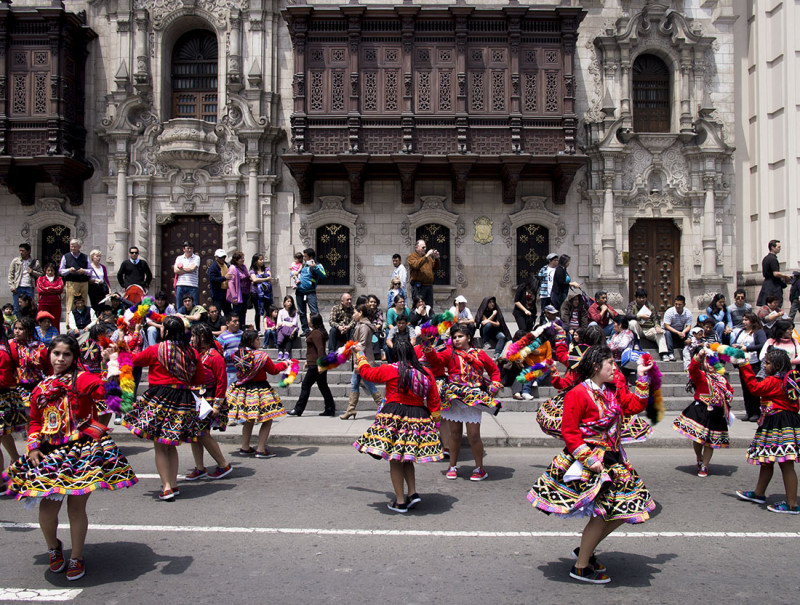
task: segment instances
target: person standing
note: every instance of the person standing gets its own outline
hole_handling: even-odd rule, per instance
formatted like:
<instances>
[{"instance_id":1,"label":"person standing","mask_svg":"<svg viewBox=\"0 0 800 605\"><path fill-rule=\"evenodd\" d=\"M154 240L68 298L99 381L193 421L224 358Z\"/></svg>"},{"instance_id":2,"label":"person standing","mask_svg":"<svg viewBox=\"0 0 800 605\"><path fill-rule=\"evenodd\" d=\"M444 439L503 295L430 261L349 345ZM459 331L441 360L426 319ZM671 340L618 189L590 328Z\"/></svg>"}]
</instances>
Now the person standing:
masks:
<instances>
[{"instance_id":1,"label":"person standing","mask_svg":"<svg viewBox=\"0 0 800 605\"><path fill-rule=\"evenodd\" d=\"M48 311L54 318L54 325L58 328L60 325L62 304L61 303L61 295L64 289L64 284L62 278L56 274L56 268L54 263L48 262L45 266L45 275L39 277L36 282L39 303L38 307L40 311Z\"/></svg>"},{"instance_id":2,"label":"person standing","mask_svg":"<svg viewBox=\"0 0 800 605\"><path fill-rule=\"evenodd\" d=\"M559 310L567 298L570 288L581 288L580 284L572 281L570 276L567 270L572 258L568 255L561 255L558 259L558 264L553 275L553 281L551 291L551 304Z\"/></svg>"},{"instance_id":3,"label":"person standing","mask_svg":"<svg viewBox=\"0 0 800 605\"><path fill-rule=\"evenodd\" d=\"M541 309L541 317L540 321L544 322L544 308L548 305L552 305L551 295L553 280L559 257L557 253L550 253L546 256L547 264L541 268L538 274L539 284L539 294Z\"/></svg>"},{"instance_id":4,"label":"person standing","mask_svg":"<svg viewBox=\"0 0 800 605\"><path fill-rule=\"evenodd\" d=\"M129 247L129 258L121 263L117 276L118 284L125 290L132 285L138 285L145 291L147 291L152 280L152 272L146 260L139 258L139 249L135 246Z\"/></svg>"},{"instance_id":5,"label":"person standing","mask_svg":"<svg viewBox=\"0 0 800 605\"><path fill-rule=\"evenodd\" d=\"M764 280L757 299L757 306L761 306L767 304L766 300L768 296L777 296L782 304L783 298L783 289L787 287L787 281L791 280L791 275L780 272L780 265L777 256L781 250L781 242L778 240L770 240L768 247L769 252L762 260L762 273Z\"/></svg>"},{"instance_id":6,"label":"person standing","mask_svg":"<svg viewBox=\"0 0 800 605\"><path fill-rule=\"evenodd\" d=\"M42 269L38 260L31 257L31 246L26 242L19 244L19 257L14 258L11 262L9 268L8 283L13 298L14 314L19 316L19 306L18 301L19 295L24 293L34 299L34 288L37 279L43 275Z\"/></svg>"},{"instance_id":7,"label":"person standing","mask_svg":"<svg viewBox=\"0 0 800 605\"><path fill-rule=\"evenodd\" d=\"M402 263L402 256L396 252L392 257L393 269L391 279L393 280L398 279L404 292L405 292L406 285L408 279L406 267Z\"/></svg>"},{"instance_id":8,"label":"person standing","mask_svg":"<svg viewBox=\"0 0 800 605\"><path fill-rule=\"evenodd\" d=\"M306 338L307 348L307 356L303 368L307 372L302 382L300 395L293 409L286 412L290 416L302 416L306 408L312 385L316 382L324 400L324 409L320 416L335 416L335 403L327 382L327 372L320 372L317 366L317 360L326 355L325 342L327 337L322 318L319 314L315 314L310 317L311 331Z\"/></svg>"},{"instance_id":9,"label":"person standing","mask_svg":"<svg viewBox=\"0 0 800 605\"><path fill-rule=\"evenodd\" d=\"M182 301L185 294L191 294L195 306L199 304L199 268L201 260L199 256L194 254L194 245L190 242L186 240L183 244L184 254L177 257L174 266L176 293L176 301Z\"/></svg>"},{"instance_id":10,"label":"person standing","mask_svg":"<svg viewBox=\"0 0 800 605\"><path fill-rule=\"evenodd\" d=\"M674 350L675 345L682 347L685 345L688 334L692 326L693 317L691 311L685 308L685 298L682 294L675 297L673 306L668 309L665 313L662 325L666 342L669 361L675 361Z\"/></svg>"},{"instance_id":11,"label":"person standing","mask_svg":"<svg viewBox=\"0 0 800 605\"><path fill-rule=\"evenodd\" d=\"M263 254L258 253L253 255L250 266L251 292L251 299L255 314L254 322L256 331L260 331L261 327L261 318L266 315L267 311L273 304L273 295L272 278L270 269L267 265Z\"/></svg>"},{"instance_id":12,"label":"person standing","mask_svg":"<svg viewBox=\"0 0 800 605\"><path fill-rule=\"evenodd\" d=\"M226 278L229 267L225 260L227 253L222 249L217 249L214 254L214 262L210 263L207 270L211 298L225 317L229 316L231 309L231 305L226 298L228 283Z\"/></svg>"},{"instance_id":13,"label":"person standing","mask_svg":"<svg viewBox=\"0 0 800 605\"><path fill-rule=\"evenodd\" d=\"M514 300L514 305L512 314L517 324L518 329L528 332L532 330L536 320L536 301L537 291L536 278L529 276L517 289Z\"/></svg>"},{"instance_id":14,"label":"person standing","mask_svg":"<svg viewBox=\"0 0 800 605\"><path fill-rule=\"evenodd\" d=\"M235 251L231 259L231 264L226 277L228 284L226 294L226 299L232 304L232 313L239 317L239 324L243 329L246 325L246 318L248 303L250 299L251 285L250 273L245 264L244 253L240 251Z\"/></svg>"},{"instance_id":15,"label":"person standing","mask_svg":"<svg viewBox=\"0 0 800 605\"><path fill-rule=\"evenodd\" d=\"M73 301L76 296L81 296L85 301L89 301L89 283L90 279L89 260L86 254L80 252L82 241L79 239L70 239L70 251L63 255L59 267L59 273L62 277L65 283L66 303L66 314L69 315L73 305Z\"/></svg>"},{"instance_id":16,"label":"person standing","mask_svg":"<svg viewBox=\"0 0 800 605\"><path fill-rule=\"evenodd\" d=\"M421 239L416 242L415 251L409 255L407 260L410 273L410 282L412 294L412 298L422 297L428 306L432 308L434 304L434 300L433 289L435 272L440 268L440 254L436 249L427 250L427 246L424 240Z\"/></svg>"},{"instance_id":17,"label":"person standing","mask_svg":"<svg viewBox=\"0 0 800 605\"><path fill-rule=\"evenodd\" d=\"M745 359L755 374L759 374L761 367L761 362L759 354L767 340L767 337L756 314L751 311L743 316L743 328L737 332L732 342L732 346L745 352ZM745 420L756 423L760 417L760 398L749 390L746 382L740 372L742 393L745 409Z\"/></svg>"},{"instance_id":18,"label":"person standing","mask_svg":"<svg viewBox=\"0 0 800 605\"><path fill-rule=\"evenodd\" d=\"M110 291L110 282L107 267L100 262L102 254L99 249L93 249L89 254L89 293L90 304L98 316L106 306L102 301Z\"/></svg>"},{"instance_id":19,"label":"person standing","mask_svg":"<svg viewBox=\"0 0 800 605\"><path fill-rule=\"evenodd\" d=\"M323 266L317 263L315 259L316 254L314 249L310 248L306 248L303 252L303 265L299 272L296 295L297 308L299 312L302 329L301 336L306 337L309 332L307 312L307 307L311 314L319 314L316 291L317 283L320 279L324 279L327 275Z\"/></svg>"}]
</instances>

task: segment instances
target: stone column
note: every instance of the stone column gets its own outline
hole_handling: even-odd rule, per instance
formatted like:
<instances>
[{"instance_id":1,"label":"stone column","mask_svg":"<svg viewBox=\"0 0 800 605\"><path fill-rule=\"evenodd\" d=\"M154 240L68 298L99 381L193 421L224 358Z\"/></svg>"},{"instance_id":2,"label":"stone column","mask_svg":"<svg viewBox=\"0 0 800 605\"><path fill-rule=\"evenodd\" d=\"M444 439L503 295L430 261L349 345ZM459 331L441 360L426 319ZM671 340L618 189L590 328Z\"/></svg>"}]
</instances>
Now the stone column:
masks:
<instances>
[{"instance_id":1,"label":"stone column","mask_svg":"<svg viewBox=\"0 0 800 605\"><path fill-rule=\"evenodd\" d=\"M601 276L608 277L616 276L616 245L614 211L614 198L613 187L615 175L611 174L607 174L602 176L604 188L604 199L602 221L601 239L602 245L601 268Z\"/></svg>"},{"instance_id":2,"label":"stone column","mask_svg":"<svg viewBox=\"0 0 800 605\"><path fill-rule=\"evenodd\" d=\"M246 161L248 168L247 203L245 214L245 227L246 243L243 251L247 260L248 264L253 255L260 252L260 247L261 224L259 208L260 203L258 193L258 169L260 161L258 157L247 157Z\"/></svg>"},{"instance_id":3,"label":"stone column","mask_svg":"<svg viewBox=\"0 0 800 605\"><path fill-rule=\"evenodd\" d=\"M715 176L703 176L703 181L705 193L703 220L703 235L702 239L703 249L703 262L702 273L706 276L717 276L717 255L716 246L717 240L716 231L715 208L715 194L714 190Z\"/></svg>"},{"instance_id":4,"label":"stone column","mask_svg":"<svg viewBox=\"0 0 800 605\"><path fill-rule=\"evenodd\" d=\"M127 180L128 158L117 156L114 160L117 172L116 199L115 222L114 232L115 250L115 257L127 258L128 238L130 233L129 220L129 211L127 191Z\"/></svg>"}]
</instances>

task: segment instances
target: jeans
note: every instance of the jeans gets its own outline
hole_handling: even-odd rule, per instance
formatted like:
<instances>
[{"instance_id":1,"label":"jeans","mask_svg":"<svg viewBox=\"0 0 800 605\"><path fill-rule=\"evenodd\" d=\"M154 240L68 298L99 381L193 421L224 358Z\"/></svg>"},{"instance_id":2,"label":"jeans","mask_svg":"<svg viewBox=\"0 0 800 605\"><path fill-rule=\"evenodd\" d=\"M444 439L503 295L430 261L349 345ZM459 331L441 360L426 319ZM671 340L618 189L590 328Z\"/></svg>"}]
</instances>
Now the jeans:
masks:
<instances>
[{"instance_id":1,"label":"jeans","mask_svg":"<svg viewBox=\"0 0 800 605\"><path fill-rule=\"evenodd\" d=\"M682 348L685 344L685 338L682 338L674 334L668 330L665 330L665 338L667 346L668 353L673 356L674 352L674 345L676 344Z\"/></svg>"},{"instance_id":2,"label":"jeans","mask_svg":"<svg viewBox=\"0 0 800 605\"><path fill-rule=\"evenodd\" d=\"M274 347L277 348L277 331L274 329L267 329L264 331L263 342L263 348L269 348L270 342L274 343Z\"/></svg>"},{"instance_id":3,"label":"jeans","mask_svg":"<svg viewBox=\"0 0 800 605\"><path fill-rule=\"evenodd\" d=\"M16 290L12 297L13 298L14 314L19 316L19 307L18 303L19 295L26 294L30 297L33 303L34 296L33 287L24 287L18 286Z\"/></svg>"},{"instance_id":4,"label":"jeans","mask_svg":"<svg viewBox=\"0 0 800 605\"><path fill-rule=\"evenodd\" d=\"M421 298L433 309L434 302L433 291L433 285L424 285L420 282L411 282L412 290L412 299Z\"/></svg>"},{"instance_id":5,"label":"jeans","mask_svg":"<svg viewBox=\"0 0 800 605\"><path fill-rule=\"evenodd\" d=\"M501 355L506 342L506 336L499 327L487 323L481 326L480 333L482 339L485 345L492 340L496 340L495 353L496 356Z\"/></svg>"},{"instance_id":6,"label":"jeans","mask_svg":"<svg viewBox=\"0 0 800 605\"><path fill-rule=\"evenodd\" d=\"M160 328L153 326L148 326L146 332L146 341L143 346L144 347L151 346L158 343L160 339Z\"/></svg>"},{"instance_id":7,"label":"jeans","mask_svg":"<svg viewBox=\"0 0 800 605\"><path fill-rule=\"evenodd\" d=\"M329 332L328 350L329 352L334 351L338 349L340 345L339 343L343 344L350 340L353 332L352 328L342 335L337 328L332 327Z\"/></svg>"},{"instance_id":8,"label":"jeans","mask_svg":"<svg viewBox=\"0 0 800 605\"><path fill-rule=\"evenodd\" d=\"M303 334L309 331L307 312L307 306L311 314L319 314L316 291L302 293L304 292L297 291L296 296L296 302L298 311L300 316L300 320Z\"/></svg>"},{"instance_id":9,"label":"jeans","mask_svg":"<svg viewBox=\"0 0 800 605\"><path fill-rule=\"evenodd\" d=\"M354 371L351 377L351 393L358 393L359 385L363 386L372 397L378 392L378 388L375 384L364 379L356 372Z\"/></svg>"},{"instance_id":10,"label":"jeans","mask_svg":"<svg viewBox=\"0 0 800 605\"><path fill-rule=\"evenodd\" d=\"M176 291L176 306L179 306L183 304L183 296L192 296L194 306L197 306L199 303L199 288L190 286L182 285L178 285Z\"/></svg>"}]
</instances>

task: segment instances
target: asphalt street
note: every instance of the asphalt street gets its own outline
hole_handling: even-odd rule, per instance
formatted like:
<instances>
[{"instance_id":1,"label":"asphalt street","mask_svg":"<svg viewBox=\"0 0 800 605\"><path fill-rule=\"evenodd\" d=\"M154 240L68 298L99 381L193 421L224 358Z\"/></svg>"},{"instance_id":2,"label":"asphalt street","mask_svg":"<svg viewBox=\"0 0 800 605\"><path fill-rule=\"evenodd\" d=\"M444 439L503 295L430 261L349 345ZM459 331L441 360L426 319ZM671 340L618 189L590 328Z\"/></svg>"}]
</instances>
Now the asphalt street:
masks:
<instances>
[{"instance_id":1,"label":"asphalt street","mask_svg":"<svg viewBox=\"0 0 800 605\"><path fill-rule=\"evenodd\" d=\"M734 603L796 603L800 580L796 568L800 531L800 517L768 513L765 507L737 501L733 490L753 488L758 468L746 464L742 448L715 453L707 479L696 478L691 444L678 448L628 447L629 456L659 504L648 523L624 526L603 543L597 553L613 578L607 586L582 585L569 578L570 552L578 543L583 521L552 518L531 508L525 497L528 489L556 453L556 448L489 448L486 465L490 478L479 484L468 480L472 460L465 460L458 481L446 480L444 462L417 466L418 490L424 500L406 516L386 510L391 491L387 463L365 456L346 446L274 446L279 456L266 460L232 457L236 472L219 481L181 482L178 500L168 503L156 500L159 487L150 443L124 443L122 447L142 480L126 491L94 493L89 502L90 528L86 545L87 575L77 583L46 571L46 551L37 524L37 513L6 497L0 498L0 531L3 553L0 569L0 601L15 595L6 589L75 589L74 603L243 603L292 604L347 603L459 604L578 603L590 599L598 603L680 603L713 600ZM784 499L778 472L768 492L768 503ZM180 447L182 473L192 469L189 447ZM69 535L66 526L60 532L68 553Z\"/></svg>"}]
</instances>

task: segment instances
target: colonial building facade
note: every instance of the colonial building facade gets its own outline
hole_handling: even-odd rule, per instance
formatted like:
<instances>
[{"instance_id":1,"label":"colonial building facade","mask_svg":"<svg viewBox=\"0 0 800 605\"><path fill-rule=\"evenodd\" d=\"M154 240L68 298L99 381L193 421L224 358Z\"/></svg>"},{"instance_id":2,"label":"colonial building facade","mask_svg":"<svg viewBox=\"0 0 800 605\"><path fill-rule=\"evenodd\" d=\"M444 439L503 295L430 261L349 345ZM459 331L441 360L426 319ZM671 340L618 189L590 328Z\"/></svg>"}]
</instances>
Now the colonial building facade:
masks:
<instances>
[{"instance_id":1,"label":"colonial building facade","mask_svg":"<svg viewBox=\"0 0 800 605\"><path fill-rule=\"evenodd\" d=\"M509 309L516 286L538 270L549 251L571 255L570 274L588 290L607 289L614 305L628 300L636 286L648 287L653 301L665 307L680 292L699 306L716 290L731 293L743 249L737 245L737 128L735 68L737 13L732 1L600 0L555 3L525 2L328 3L255 0L75 0L65 4L42 0L0 1L0 184L5 256L11 258L20 240L30 241L38 257L56 258L71 235L102 251L112 271L136 244L167 291L172 285L172 264L184 239L192 239L206 264L216 248L264 254L277 277L276 294L286 291L292 253L313 246L330 274L320 289L322 300L333 301L345 290L383 294L388 287L393 252L407 255L420 237L443 256L435 293L441 305L463 292L473 306L492 293Z\"/></svg>"}]
</instances>

